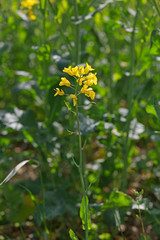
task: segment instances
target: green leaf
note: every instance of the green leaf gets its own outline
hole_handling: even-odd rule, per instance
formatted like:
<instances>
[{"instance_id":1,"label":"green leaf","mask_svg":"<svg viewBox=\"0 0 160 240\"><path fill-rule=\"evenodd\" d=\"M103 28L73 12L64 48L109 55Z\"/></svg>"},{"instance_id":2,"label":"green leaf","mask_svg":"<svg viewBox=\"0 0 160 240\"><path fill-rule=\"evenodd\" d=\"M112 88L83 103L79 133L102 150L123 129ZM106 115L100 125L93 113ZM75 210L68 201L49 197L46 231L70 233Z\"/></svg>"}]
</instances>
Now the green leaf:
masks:
<instances>
[{"instance_id":1,"label":"green leaf","mask_svg":"<svg viewBox=\"0 0 160 240\"><path fill-rule=\"evenodd\" d=\"M140 239L141 240L151 240L151 238L150 237L145 235L145 236L141 234Z\"/></svg>"},{"instance_id":2,"label":"green leaf","mask_svg":"<svg viewBox=\"0 0 160 240\"><path fill-rule=\"evenodd\" d=\"M102 212L103 211L109 208L118 207L126 207L130 206L132 202L132 198L126 194L117 190L116 188L115 190L113 190L109 197L109 199L104 204L101 208Z\"/></svg>"},{"instance_id":3,"label":"green leaf","mask_svg":"<svg viewBox=\"0 0 160 240\"><path fill-rule=\"evenodd\" d=\"M9 44L7 42L6 44L2 44L2 46L0 46L0 62L1 64L1 60L3 55L9 48Z\"/></svg>"},{"instance_id":4,"label":"green leaf","mask_svg":"<svg viewBox=\"0 0 160 240\"><path fill-rule=\"evenodd\" d=\"M69 231L70 238L73 240L78 240L77 236L75 234L71 228Z\"/></svg>"},{"instance_id":5,"label":"green leaf","mask_svg":"<svg viewBox=\"0 0 160 240\"><path fill-rule=\"evenodd\" d=\"M153 39L155 36L157 32L157 31L158 30L154 29L151 34L150 41L150 48L152 48L153 43Z\"/></svg>"},{"instance_id":6,"label":"green leaf","mask_svg":"<svg viewBox=\"0 0 160 240\"><path fill-rule=\"evenodd\" d=\"M33 147L37 148L38 146L37 142L35 140L29 132L25 129L22 130L24 136L28 141L30 143L34 146ZM40 136L38 140L42 139L40 138Z\"/></svg>"},{"instance_id":7,"label":"green leaf","mask_svg":"<svg viewBox=\"0 0 160 240\"><path fill-rule=\"evenodd\" d=\"M19 121L24 127L28 127L32 128L37 127L37 123L36 116L35 112L29 109L28 110L24 112L22 116L21 116Z\"/></svg>"},{"instance_id":8,"label":"green leaf","mask_svg":"<svg viewBox=\"0 0 160 240\"><path fill-rule=\"evenodd\" d=\"M11 240L11 238L10 238L5 234L2 235L5 236L7 240Z\"/></svg>"},{"instance_id":9,"label":"green leaf","mask_svg":"<svg viewBox=\"0 0 160 240\"><path fill-rule=\"evenodd\" d=\"M157 98L155 98L154 101L154 106L157 116L160 122L160 108Z\"/></svg>"},{"instance_id":10,"label":"green leaf","mask_svg":"<svg viewBox=\"0 0 160 240\"><path fill-rule=\"evenodd\" d=\"M160 32L157 28L157 30L154 29L151 34L150 43L150 54L153 55L159 55L160 45Z\"/></svg>"},{"instance_id":11,"label":"green leaf","mask_svg":"<svg viewBox=\"0 0 160 240\"><path fill-rule=\"evenodd\" d=\"M41 0L40 3L41 9L44 10L45 10L46 6L46 0Z\"/></svg>"},{"instance_id":12,"label":"green leaf","mask_svg":"<svg viewBox=\"0 0 160 240\"><path fill-rule=\"evenodd\" d=\"M22 185L19 186L21 187L28 192L30 197L34 204L41 218L42 219L43 219L43 215L41 213L36 199L32 193L29 189Z\"/></svg>"},{"instance_id":13,"label":"green leaf","mask_svg":"<svg viewBox=\"0 0 160 240\"><path fill-rule=\"evenodd\" d=\"M151 114L157 117L157 114L153 105L147 105L146 110L147 113L150 114Z\"/></svg>"},{"instance_id":14,"label":"green leaf","mask_svg":"<svg viewBox=\"0 0 160 240\"><path fill-rule=\"evenodd\" d=\"M86 196L84 196L82 200L81 206L80 209L80 215L82 222L83 226L83 230L87 229L86 228L86 212L87 214L87 225L89 226L87 226L90 231L91 227L91 222L90 213L88 207L88 197Z\"/></svg>"}]
</instances>

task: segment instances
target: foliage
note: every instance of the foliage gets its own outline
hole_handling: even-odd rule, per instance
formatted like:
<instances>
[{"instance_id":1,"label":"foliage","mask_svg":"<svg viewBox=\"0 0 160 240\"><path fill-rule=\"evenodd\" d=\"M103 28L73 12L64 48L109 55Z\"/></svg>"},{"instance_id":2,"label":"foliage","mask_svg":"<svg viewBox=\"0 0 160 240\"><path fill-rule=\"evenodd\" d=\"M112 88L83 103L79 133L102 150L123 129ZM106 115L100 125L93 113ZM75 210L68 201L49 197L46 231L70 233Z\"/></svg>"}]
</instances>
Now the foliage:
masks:
<instances>
[{"instance_id":1,"label":"foliage","mask_svg":"<svg viewBox=\"0 0 160 240\"><path fill-rule=\"evenodd\" d=\"M86 205L88 210L87 220L89 224L88 240L101 239L135 239L159 239L160 233L160 210L159 161L160 147L160 83L159 79L160 59L160 34L159 25L160 9L157 0L148 1L144 0L125 1L102 0L98 1L40 0L6 1L2 0L0 4L0 80L1 84L0 93L0 128L1 132L0 143L0 239L57 239L84 239L84 231L86 220ZM95 68L95 85L87 93L87 88L79 95L77 90L79 117L79 128L76 118L75 108L77 99L72 97L66 99L64 95L54 97L55 93L54 89L59 89L60 82L64 92L73 95L73 91L67 85L75 79L72 74L67 75L62 69L73 70L76 65L78 70L86 70L83 75L87 78L87 66ZM79 160L78 129L80 129L82 143L81 150L84 161L81 167L86 186L85 193L81 194L79 170ZM140 190L144 189L143 198ZM134 190L138 193L135 198Z\"/></svg>"}]
</instances>

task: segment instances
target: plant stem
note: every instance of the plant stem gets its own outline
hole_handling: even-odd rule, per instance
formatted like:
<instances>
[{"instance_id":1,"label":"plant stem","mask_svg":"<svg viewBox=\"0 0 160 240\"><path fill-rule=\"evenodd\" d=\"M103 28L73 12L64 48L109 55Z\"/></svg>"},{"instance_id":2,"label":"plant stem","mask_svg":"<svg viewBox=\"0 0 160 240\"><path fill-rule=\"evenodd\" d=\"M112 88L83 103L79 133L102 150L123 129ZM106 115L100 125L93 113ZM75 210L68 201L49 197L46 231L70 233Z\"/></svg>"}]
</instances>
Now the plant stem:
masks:
<instances>
[{"instance_id":1,"label":"plant stem","mask_svg":"<svg viewBox=\"0 0 160 240\"><path fill-rule=\"evenodd\" d=\"M80 48L81 50L80 41L80 28L79 24L76 24L75 27L75 63L76 65L80 64ZM77 0L74 0L74 5L75 17L75 21L78 21L78 15L79 17L78 8Z\"/></svg>"},{"instance_id":2,"label":"plant stem","mask_svg":"<svg viewBox=\"0 0 160 240\"><path fill-rule=\"evenodd\" d=\"M110 69L109 83L110 93L111 98L110 105L110 109L112 113L114 105L113 99L114 99L113 83L113 72L114 74L113 61L112 52L114 48L114 44L112 30L108 37L108 43L110 47L111 51L108 57L109 57Z\"/></svg>"},{"instance_id":3,"label":"plant stem","mask_svg":"<svg viewBox=\"0 0 160 240\"><path fill-rule=\"evenodd\" d=\"M147 240L146 238L146 234L144 228L144 226L142 218L140 208L139 210L139 214L142 228L144 239Z\"/></svg>"},{"instance_id":4,"label":"plant stem","mask_svg":"<svg viewBox=\"0 0 160 240\"><path fill-rule=\"evenodd\" d=\"M79 153L80 159L79 168L80 178L82 189L83 197L85 201L85 236L85 240L88 240L88 208L87 195L85 183L85 172L83 155L82 148L82 142L80 128L79 114L78 109L78 105L76 105L76 114L78 130L79 142ZM78 65L80 64L80 53L81 49L80 40L80 28L79 24L76 24L75 27L75 64ZM77 22L79 14L78 11L78 7L77 0L74 0L75 22L76 20ZM77 83L76 91L76 95L77 95L79 80Z\"/></svg>"},{"instance_id":5,"label":"plant stem","mask_svg":"<svg viewBox=\"0 0 160 240\"><path fill-rule=\"evenodd\" d=\"M73 48L69 40L66 36L64 32L64 30L62 24L59 22L58 18L53 19L55 20L56 24L58 27L58 29L62 39L63 39L70 54L72 57L73 53L71 52L73 52L72 48ZM55 15L57 14L57 10L56 10L54 5L51 5L53 4L49 1L51 0L48 0L48 3L51 10L54 16Z\"/></svg>"},{"instance_id":6,"label":"plant stem","mask_svg":"<svg viewBox=\"0 0 160 240\"><path fill-rule=\"evenodd\" d=\"M42 70L43 68L42 75L42 85L44 86L45 98L44 106L45 120L46 126L48 122L48 116L47 118L48 112L48 94L47 79L48 75L47 70L48 70L47 68L47 64L45 55L44 53L42 64ZM41 44L45 49L46 45L46 12L47 4L47 0L42 0L43 4L41 4L42 18L42 33L43 31L41 42Z\"/></svg>"},{"instance_id":7,"label":"plant stem","mask_svg":"<svg viewBox=\"0 0 160 240\"><path fill-rule=\"evenodd\" d=\"M147 240L146 238L146 234L145 231L142 217L141 212L141 210L139 205L140 205L138 202L138 208L139 216L142 228L143 236L144 234L144 239Z\"/></svg>"},{"instance_id":8,"label":"plant stem","mask_svg":"<svg viewBox=\"0 0 160 240\"><path fill-rule=\"evenodd\" d=\"M128 95L128 113L126 127L126 135L124 147L124 162L123 179L122 188L123 192L126 188L127 182L127 177L128 159L130 146L129 135L130 128L131 118L133 103L133 84L134 78L135 60L135 30L138 17L138 12L140 1L141 0L137 0L136 13L133 24L133 28L131 38L131 50L130 48L131 57L130 61L131 61L130 73L130 77Z\"/></svg>"},{"instance_id":9,"label":"plant stem","mask_svg":"<svg viewBox=\"0 0 160 240\"><path fill-rule=\"evenodd\" d=\"M44 188L43 179L41 171L39 171L40 173L40 181L42 193L42 202L43 200L42 204L43 212L42 211L43 222L45 230L46 233L49 238L49 232L46 221L45 206L45 195Z\"/></svg>"},{"instance_id":10,"label":"plant stem","mask_svg":"<svg viewBox=\"0 0 160 240\"><path fill-rule=\"evenodd\" d=\"M88 211L87 196L85 183L85 179L84 175L85 173L83 169L84 162L83 161L82 144L81 134L80 129L80 123L79 118L78 105L76 105L76 114L78 130L79 142L79 151L80 159L79 170L81 183L83 196L85 200L85 208L86 210L85 215L86 213L85 218L85 240L88 240Z\"/></svg>"},{"instance_id":11,"label":"plant stem","mask_svg":"<svg viewBox=\"0 0 160 240\"><path fill-rule=\"evenodd\" d=\"M157 11L157 12L160 17L160 11L156 2L156 0L153 0L153 2Z\"/></svg>"},{"instance_id":12,"label":"plant stem","mask_svg":"<svg viewBox=\"0 0 160 240\"><path fill-rule=\"evenodd\" d=\"M23 240L25 240L25 236L22 225L20 223L20 229L22 236Z\"/></svg>"}]
</instances>

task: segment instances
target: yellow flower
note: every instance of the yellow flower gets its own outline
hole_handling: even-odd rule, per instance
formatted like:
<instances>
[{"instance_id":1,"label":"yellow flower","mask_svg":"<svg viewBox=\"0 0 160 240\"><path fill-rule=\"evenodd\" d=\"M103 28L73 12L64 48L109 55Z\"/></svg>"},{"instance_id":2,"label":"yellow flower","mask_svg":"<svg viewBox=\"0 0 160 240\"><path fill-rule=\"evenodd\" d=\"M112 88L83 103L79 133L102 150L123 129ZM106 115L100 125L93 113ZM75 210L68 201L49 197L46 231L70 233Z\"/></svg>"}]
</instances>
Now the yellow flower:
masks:
<instances>
[{"instance_id":1,"label":"yellow flower","mask_svg":"<svg viewBox=\"0 0 160 240\"><path fill-rule=\"evenodd\" d=\"M78 97L77 99L76 95L72 94L70 94L69 97L73 99L73 106L76 106L77 102Z\"/></svg>"},{"instance_id":2,"label":"yellow flower","mask_svg":"<svg viewBox=\"0 0 160 240\"><path fill-rule=\"evenodd\" d=\"M79 75L82 76L88 74L89 72L95 70L87 63L86 62L86 66L84 69L84 66L79 67Z\"/></svg>"},{"instance_id":3,"label":"yellow flower","mask_svg":"<svg viewBox=\"0 0 160 240\"><path fill-rule=\"evenodd\" d=\"M95 70L87 63L86 62L86 66L84 69L84 66L77 66L72 68L70 65L68 68L64 68L63 72L65 72L69 74L70 76L83 77L83 75L85 75L89 73L89 72Z\"/></svg>"},{"instance_id":4,"label":"yellow flower","mask_svg":"<svg viewBox=\"0 0 160 240\"><path fill-rule=\"evenodd\" d=\"M70 65L67 69L66 66L63 70L63 72L65 72L69 74L70 76L74 76L72 74L72 67Z\"/></svg>"},{"instance_id":5,"label":"yellow flower","mask_svg":"<svg viewBox=\"0 0 160 240\"><path fill-rule=\"evenodd\" d=\"M60 81L59 86L67 86L68 87L72 84L64 77L61 78L61 83Z\"/></svg>"},{"instance_id":6,"label":"yellow flower","mask_svg":"<svg viewBox=\"0 0 160 240\"><path fill-rule=\"evenodd\" d=\"M32 9L33 6L38 4L40 2L37 0L22 0L21 5L20 9L21 7L21 9L26 8L29 10L25 10L27 11L25 12L29 14L29 18L32 20L35 20L36 18L36 17L33 12Z\"/></svg>"},{"instance_id":7,"label":"yellow flower","mask_svg":"<svg viewBox=\"0 0 160 240\"><path fill-rule=\"evenodd\" d=\"M53 95L56 96L58 95L63 96L64 95L64 91L62 89L56 88L56 93Z\"/></svg>"},{"instance_id":8,"label":"yellow flower","mask_svg":"<svg viewBox=\"0 0 160 240\"><path fill-rule=\"evenodd\" d=\"M40 2L37 0L22 0L21 4L21 8L25 8L32 9L33 6L38 4Z\"/></svg>"},{"instance_id":9,"label":"yellow flower","mask_svg":"<svg viewBox=\"0 0 160 240\"><path fill-rule=\"evenodd\" d=\"M84 74L88 74L89 72L95 70L87 63L86 62L86 66L84 70Z\"/></svg>"},{"instance_id":10,"label":"yellow flower","mask_svg":"<svg viewBox=\"0 0 160 240\"><path fill-rule=\"evenodd\" d=\"M87 77L81 77L79 78L75 81L79 82L80 87L81 86L83 82L86 78Z\"/></svg>"},{"instance_id":11,"label":"yellow flower","mask_svg":"<svg viewBox=\"0 0 160 240\"><path fill-rule=\"evenodd\" d=\"M88 86L87 85L83 85L82 89L81 87L81 92L84 93L88 92L87 91Z\"/></svg>"},{"instance_id":12,"label":"yellow flower","mask_svg":"<svg viewBox=\"0 0 160 240\"><path fill-rule=\"evenodd\" d=\"M95 97L95 93L92 88L90 88L88 89L87 90L85 93L86 96L91 98L93 101Z\"/></svg>"},{"instance_id":13,"label":"yellow flower","mask_svg":"<svg viewBox=\"0 0 160 240\"><path fill-rule=\"evenodd\" d=\"M31 9L29 9L28 12L30 20L35 20L36 18L36 17Z\"/></svg>"},{"instance_id":14,"label":"yellow flower","mask_svg":"<svg viewBox=\"0 0 160 240\"><path fill-rule=\"evenodd\" d=\"M95 93L92 88L88 88L88 86L87 85L83 85L82 89L81 87L81 92L85 94L85 96L90 97L93 101L95 97Z\"/></svg>"},{"instance_id":15,"label":"yellow flower","mask_svg":"<svg viewBox=\"0 0 160 240\"><path fill-rule=\"evenodd\" d=\"M79 77L80 76L79 73L79 67L77 66L73 68L70 66L68 68L64 68L63 72L65 72L69 74L71 76L75 76Z\"/></svg>"},{"instance_id":16,"label":"yellow flower","mask_svg":"<svg viewBox=\"0 0 160 240\"><path fill-rule=\"evenodd\" d=\"M78 95L81 93L90 98L91 98L93 101L95 97L95 93L91 87L93 84L97 85L97 80L96 73L94 74L89 72L95 70L87 63L86 62L86 66L77 66L73 67L69 66L68 68L64 68L63 71L71 76L74 76L76 80L77 84L76 86L72 86L75 90L74 94L70 94L69 97L73 99L73 106L75 106L77 105ZM68 80L64 77L62 77L60 82L59 85L60 86L65 86L70 87L71 85L70 81ZM56 88L56 91L55 96L60 95L64 95L64 92L58 88ZM80 85L78 86L82 86L80 91L80 93L77 85Z\"/></svg>"},{"instance_id":17,"label":"yellow flower","mask_svg":"<svg viewBox=\"0 0 160 240\"><path fill-rule=\"evenodd\" d=\"M75 66L77 67L72 68L72 74L75 76L80 77L79 68L79 66Z\"/></svg>"},{"instance_id":18,"label":"yellow flower","mask_svg":"<svg viewBox=\"0 0 160 240\"><path fill-rule=\"evenodd\" d=\"M79 67L79 75L82 76L85 74L84 71L84 66L80 66L82 67Z\"/></svg>"},{"instance_id":19,"label":"yellow flower","mask_svg":"<svg viewBox=\"0 0 160 240\"><path fill-rule=\"evenodd\" d=\"M96 72L95 74L91 73L90 72L88 76L86 76L86 79L88 80L84 81L84 85L85 84L89 86L93 85L93 84L97 85L97 81Z\"/></svg>"}]
</instances>

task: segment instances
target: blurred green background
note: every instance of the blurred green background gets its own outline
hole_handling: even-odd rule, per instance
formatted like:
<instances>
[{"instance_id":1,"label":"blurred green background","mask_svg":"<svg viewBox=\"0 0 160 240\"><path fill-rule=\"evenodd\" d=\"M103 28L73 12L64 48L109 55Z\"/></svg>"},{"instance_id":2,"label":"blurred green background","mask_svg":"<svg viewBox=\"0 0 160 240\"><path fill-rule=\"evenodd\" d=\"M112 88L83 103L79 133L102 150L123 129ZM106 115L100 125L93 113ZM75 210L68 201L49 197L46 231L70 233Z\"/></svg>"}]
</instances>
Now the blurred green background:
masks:
<instances>
[{"instance_id":1,"label":"blurred green background","mask_svg":"<svg viewBox=\"0 0 160 240\"><path fill-rule=\"evenodd\" d=\"M70 228L74 229L79 239L83 239L83 232L79 215L79 208L81 196L79 173L74 161L78 163L78 139L72 103L60 96L54 97L55 89L58 85L61 77L65 76L62 70L70 65L74 66L88 62L97 72L98 85L93 88L97 94L93 104L86 98L81 98L80 113L82 140L85 145L84 155L86 163L86 174L89 187L88 194L92 219L92 228L89 235L89 239L125 239L129 240L140 239L160 239L160 186L159 182L160 172L159 162L160 146L160 105L160 31L159 26L160 10L159 1L135 0L80 1L66 0L41 0L31 8L35 16L36 20L31 20L28 13L28 8L21 9L21 1L1 0L0 5L0 142L0 181L2 181L16 165L26 160L32 160L37 165L28 163L22 167L10 181L0 186L0 239L49 239L64 240L69 239L68 232ZM140 204L147 237L143 238L140 221L136 216L138 209L134 200L133 189L140 191L144 188L144 193ZM118 214L119 224L115 215L115 210ZM25 0L28 7L31 0ZM126 201L132 197L132 204ZM116 193L117 189L124 194Z\"/></svg>"}]
</instances>

